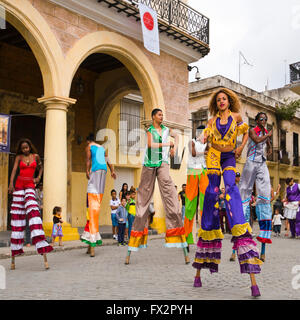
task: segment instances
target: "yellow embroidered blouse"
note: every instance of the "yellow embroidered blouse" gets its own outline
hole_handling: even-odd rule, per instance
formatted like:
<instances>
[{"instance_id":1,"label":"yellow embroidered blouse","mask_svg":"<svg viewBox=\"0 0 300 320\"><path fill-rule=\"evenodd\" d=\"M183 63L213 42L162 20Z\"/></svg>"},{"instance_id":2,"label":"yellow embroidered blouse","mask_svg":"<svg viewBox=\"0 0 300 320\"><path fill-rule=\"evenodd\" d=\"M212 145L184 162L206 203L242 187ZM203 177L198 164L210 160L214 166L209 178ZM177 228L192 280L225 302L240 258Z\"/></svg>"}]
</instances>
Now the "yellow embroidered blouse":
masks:
<instances>
[{"instance_id":1,"label":"yellow embroidered blouse","mask_svg":"<svg viewBox=\"0 0 300 320\"><path fill-rule=\"evenodd\" d=\"M221 118L219 113L218 113L216 118L211 125L209 125L205 128L204 133L206 133L208 138L211 143L225 147L226 146L231 146L235 147L236 146L237 136L241 135L247 132L249 128L248 124L244 122L237 123L233 117L232 117L231 112L230 113L228 117L228 122L230 117L232 118L232 121L229 128L226 132L224 136L222 138L222 133L218 130L217 125L217 118Z\"/></svg>"}]
</instances>

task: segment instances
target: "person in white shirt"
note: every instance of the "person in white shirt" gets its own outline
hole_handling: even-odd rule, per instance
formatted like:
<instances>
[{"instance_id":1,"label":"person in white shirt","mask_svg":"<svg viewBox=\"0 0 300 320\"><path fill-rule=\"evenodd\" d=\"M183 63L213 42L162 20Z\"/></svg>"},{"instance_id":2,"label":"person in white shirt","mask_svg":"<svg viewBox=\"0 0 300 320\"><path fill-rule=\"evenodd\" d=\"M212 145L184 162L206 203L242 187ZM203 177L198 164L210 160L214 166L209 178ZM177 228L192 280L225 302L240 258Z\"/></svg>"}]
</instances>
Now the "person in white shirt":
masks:
<instances>
[{"instance_id":1,"label":"person in white shirt","mask_svg":"<svg viewBox=\"0 0 300 320\"><path fill-rule=\"evenodd\" d=\"M112 199L110 201L111 212L112 228L113 239L118 240L118 235L117 237L118 231L118 222L116 217L116 213L118 208L120 205L120 200L115 196L117 195L116 190L112 189L111 192Z\"/></svg>"},{"instance_id":2,"label":"person in white shirt","mask_svg":"<svg viewBox=\"0 0 300 320\"><path fill-rule=\"evenodd\" d=\"M280 236L281 228L281 220L285 218L280 214L278 207L277 209L276 207L272 222L273 226L273 229L275 233L275 236Z\"/></svg>"},{"instance_id":3,"label":"person in white shirt","mask_svg":"<svg viewBox=\"0 0 300 320\"><path fill-rule=\"evenodd\" d=\"M205 126L198 126L196 132L196 137L189 142L189 154L187 166L187 180L185 194L185 210L184 225L185 233L188 245L194 244L194 240L192 231L193 229L193 223L194 219L197 209L198 197L199 199L200 216L202 214L204 199L205 190L209 183L207 175L207 171L205 157L205 153L207 145L204 141L203 131L205 128Z\"/></svg>"}]
</instances>

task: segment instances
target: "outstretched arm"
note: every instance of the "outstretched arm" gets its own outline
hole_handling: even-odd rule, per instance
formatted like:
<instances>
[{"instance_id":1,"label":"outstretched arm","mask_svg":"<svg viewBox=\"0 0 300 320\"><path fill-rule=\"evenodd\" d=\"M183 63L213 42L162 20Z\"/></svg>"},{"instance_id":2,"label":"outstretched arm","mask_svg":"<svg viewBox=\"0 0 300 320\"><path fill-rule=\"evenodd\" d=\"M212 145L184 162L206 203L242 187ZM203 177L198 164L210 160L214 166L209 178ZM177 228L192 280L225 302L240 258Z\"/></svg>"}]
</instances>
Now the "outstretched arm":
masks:
<instances>
[{"instance_id":1,"label":"outstretched arm","mask_svg":"<svg viewBox=\"0 0 300 320\"><path fill-rule=\"evenodd\" d=\"M111 173L111 177L114 179L116 179L116 173L115 173L113 164L111 164L109 159L108 157L108 153L106 149L105 156L106 161Z\"/></svg>"},{"instance_id":2,"label":"outstretched arm","mask_svg":"<svg viewBox=\"0 0 300 320\"><path fill-rule=\"evenodd\" d=\"M89 146L87 146L86 149L86 175L87 179L90 179L91 162L91 152Z\"/></svg>"},{"instance_id":3,"label":"outstretched arm","mask_svg":"<svg viewBox=\"0 0 300 320\"><path fill-rule=\"evenodd\" d=\"M236 159L240 157L245 146L248 140L249 134L250 133L246 132L243 135L242 141L241 145L237 148L236 147L235 153L235 157ZM243 122L242 118L240 114L237 114L236 122L238 123Z\"/></svg>"},{"instance_id":4,"label":"outstretched arm","mask_svg":"<svg viewBox=\"0 0 300 320\"><path fill-rule=\"evenodd\" d=\"M171 146L170 155L172 157L174 157L175 154L178 147L179 139L179 135L174 130L170 130L170 136L174 138L175 140L175 142L173 148L172 147L171 145L170 148Z\"/></svg>"},{"instance_id":5,"label":"outstretched arm","mask_svg":"<svg viewBox=\"0 0 300 320\"><path fill-rule=\"evenodd\" d=\"M158 143L154 142L152 138L152 134L148 131L147 132L147 143L149 148L156 148L169 147L167 146L173 147L174 145L174 143L172 142L162 143Z\"/></svg>"},{"instance_id":6,"label":"outstretched arm","mask_svg":"<svg viewBox=\"0 0 300 320\"><path fill-rule=\"evenodd\" d=\"M10 182L8 190L9 193L13 193L14 192L14 188L13 184L16 173L20 159L20 157L18 154L15 159L14 165L13 168L10 179Z\"/></svg>"},{"instance_id":7,"label":"outstretched arm","mask_svg":"<svg viewBox=\"0 0 300 320\"><path fill-rule=\"evenodd\" d=\"M38 177L34 179L34 183L38 184L40 182L43 171L43 166L40 158L38 154L34 155L36 156L37 165L38 171L39 169Z\"/></svg>"}]
</instances>

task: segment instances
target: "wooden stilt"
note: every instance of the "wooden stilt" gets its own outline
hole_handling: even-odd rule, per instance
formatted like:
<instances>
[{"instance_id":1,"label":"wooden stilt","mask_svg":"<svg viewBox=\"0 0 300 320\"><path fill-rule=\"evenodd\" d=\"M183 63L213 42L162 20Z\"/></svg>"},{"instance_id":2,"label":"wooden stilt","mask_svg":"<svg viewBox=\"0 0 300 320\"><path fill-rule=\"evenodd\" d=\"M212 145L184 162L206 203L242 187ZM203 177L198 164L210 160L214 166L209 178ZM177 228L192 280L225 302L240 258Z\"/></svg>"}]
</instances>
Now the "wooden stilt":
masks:
<instances>
[{"instance_id":1,"label":"wooden stilt","mask_svg":"<svg viewBox=\"0 0 300 320\"><path fill-rule=\"evenodd\" d=\"M129 250L128 249L127 254L125 261L125 263L127 266L130 262L130 257L131 251Z\"/></svg>"},{"instance_id":2,"label":"wooden stilt","mask_svg":"<svg viewBox=\"0 0 300 320\"><path fill-rule=\"evenodd\" d=\"M91 250L91 246L89 244L86 254L90 254Z\"/></svg>"},{"instance_id":3,"label":"wooden stilt","mask_svg":"<svg viewBox=\"0 0 300 320\"><path fill-rule=\"evenodd\" d=\"M43 254L44 260L44 265L46 270L50 268L49 267L47 259L47 255L45 253Z\"/></svg>"},{"instance_id":4,"label":"wooden stilt","mask_svg":"<svg viewBox=\"0 0 300 320\"><path fill-rule=\"evenodd\" d=\"M184 255L185 259L185 263L188 264L190 263L190 258L189 260L188 252L187 248L183 248Z\"/></svg>"},{"instance_id":5,"label":"wooden stilt","mask_svg":"<svg viewBox=\"0 0 300 320\"><path fill-rule=\"evenodd\" d=\"M95 257L95 247L90 246L90 257Z\"/></svg>"},{"instance_id":6,"label":"wooden stilt","mask_svg":"<svg viewBox=\"0 0 300 320\"><path fill-rule=\"evenodd\" d=\"M12 257L11 260L11 270L15 270L15 257Z\"/></svg>"},{"instance_id":7,"label":"wooden stilt","mask_svg":"<svg viewBox=\"0 0 300 320\"><path fill-rule=\"evenodd\" d=\"M252 286L256 286L257 284L256 283L255 274L254 273L250 273L250 277L251 283Z\"/></svg>"}]
</instances>

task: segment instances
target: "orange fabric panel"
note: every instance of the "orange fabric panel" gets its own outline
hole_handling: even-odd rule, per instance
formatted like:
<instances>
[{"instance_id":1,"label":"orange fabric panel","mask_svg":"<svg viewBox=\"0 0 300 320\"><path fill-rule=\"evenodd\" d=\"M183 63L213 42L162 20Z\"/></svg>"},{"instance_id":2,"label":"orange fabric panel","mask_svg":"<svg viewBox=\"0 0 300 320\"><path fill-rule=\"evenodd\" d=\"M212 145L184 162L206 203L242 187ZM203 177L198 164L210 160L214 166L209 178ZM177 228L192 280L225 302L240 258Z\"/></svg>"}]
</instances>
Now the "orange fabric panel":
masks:
<instances>
[{"instance_id":1,"label":"orange fabric panel","mask_svg":"<svg viewBox=\"0 0 300 320\"><path fill-rule=\"evenodd\" d=\"M167 230L166 233L166 237L170 237L175 236L184 235L185 233L184 227L180 227L182 228L176 228Z\"/></svg>"},{"instance_id":2,"label":"orange fabric panel","mask_svg":"<svg viewBox=\"0 0 300 320\"><path fill-rule=\"evenodd\" d=\"M186 190L186 197L191 201L195 198L197 197L198 193L198 179L199 181L198 175L188 175L187 179Z\"/></svg>"},{"instance_id":3,"label":"orange fabric panel","mask_svg":"<svg viewBox=\"0 0 300 320\"><path fill-rule=\"evenodd\" d=\"M199 188L200 192L203 194L205 194L206 189L209 184L209 181L207 173L204 175L202 174L200 179Z\"/></svg>"},{"instance_id":4,"label":"orange fabric panel","mask_svg":"<svg viewBox=\"0 0 300 320\"><path fill-rule=\"evenodd\" d=\"M190 234L192 231L193 227L193 223L194 219L190 220L185 217L184 222L185 235L187 238L188 234Z\"/></svg>"},{"instance_id":5,"label":"orange fabric panel","mask_svg":"<svg viewBox=\"0 0 300 320\"><path fill-rule=\"evenodd\" d=\"M103 194L91 194L89 193L88 195L90 223L89 222L90 233L92 234L96 234L98 231L99 233L99 219L100 207L103 196Z\"/></svg>"}]
</instances>

